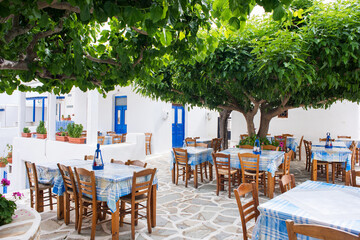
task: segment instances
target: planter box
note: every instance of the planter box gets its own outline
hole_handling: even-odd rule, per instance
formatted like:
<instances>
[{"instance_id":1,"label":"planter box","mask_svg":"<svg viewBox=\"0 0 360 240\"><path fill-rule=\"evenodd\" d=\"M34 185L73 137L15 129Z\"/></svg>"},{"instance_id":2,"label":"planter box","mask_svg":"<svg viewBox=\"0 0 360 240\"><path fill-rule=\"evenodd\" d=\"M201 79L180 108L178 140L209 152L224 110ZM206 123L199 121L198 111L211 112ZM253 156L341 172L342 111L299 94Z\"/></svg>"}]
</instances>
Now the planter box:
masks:
<instances>
[{"instance_id":1,"label":"planter box","mask_svg":"<svg viewBox=\"0 0 360 240\"><path fill-rule=\"evenodd\" d=\"M40 134L36 133L37 138L40 139L46 139L47 138L47 134Z\"/></svg>"},{"instance_id":2,"label":"planter box","mask_svg":"<svg viewBox=\"0 0 360 240\"><path fill-rule=\"evenodd\" d=\"M69 143L80 144L84 144L86 139L87 138L74 138L68 137L68 139Z\"/></svg>"},{"instance_id":3,"label":"planter box","mask_svg":"<svg viewBox=\"0 0 360 240\"><path fill-rule=\"evenodd\" d=\"M29 138L31 138L32 134L33 133L21 133L22 137Z\"/></svg>"},{"instance_id":4,"label":"planter box","mask_svg":"<svg viewBox=\"0 0 360 240\"><path fill-rule=\"evenodd\" d=\"M68 140L68 136L60 136L56 135L56 141L60 141L67 142Z\"/></svg>"}]
</instances>

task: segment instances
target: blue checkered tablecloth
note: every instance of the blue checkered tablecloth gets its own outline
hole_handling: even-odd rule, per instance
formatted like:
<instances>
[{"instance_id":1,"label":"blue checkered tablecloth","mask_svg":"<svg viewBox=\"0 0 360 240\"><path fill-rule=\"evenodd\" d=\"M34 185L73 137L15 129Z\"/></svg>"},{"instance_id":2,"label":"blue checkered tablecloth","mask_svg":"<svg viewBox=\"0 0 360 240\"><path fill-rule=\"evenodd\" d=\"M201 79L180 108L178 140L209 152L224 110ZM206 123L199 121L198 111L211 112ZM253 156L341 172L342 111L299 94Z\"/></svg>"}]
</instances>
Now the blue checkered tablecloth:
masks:
<instances>
[{"instance_id":1,"label":"blue checkered tablecloth","mask_svg":"<svg viewBox=\"0 0 360 240\"><path fill-rule=\"evenodd\" d=\"M333 148L348 148L346 144L343 142L333 142L332 144ZM312 143L312 147L325 147L325 142L318 142L316 143Z\"/></svg>"},{"instance_id":2,"label":"blue checkered tablecloth","mask_svg":"<svg viewBox=\"0 0 360 240\"><path fill-rule=\"evenodd\" d=\"M284 152L282 151L278 151L262 150L260 157L259 170L262 171L267 171L269 172L274 176L280 164L283 162L284 158ZM230 154L230 166L233 168L241 169L240 159L239 161L238 153L253 153L252 149L230 148L225 150L221 151L221 153L228 154Z\"/></svg>"},{"instance_id":3,"label":"blue checkered tablecloth","mask_svg":"<svg viewBox=\"0 0 360 240\"><path fill-rule=\"evenodd\" d=\"M298 140L294 137L287 137L286 143L287 147L288 148L295 152L296 152L296 147L297 149L298 144L296 140ZM274 137L272 136L267 136L267 138L270 142L274 141Z\"/></svg>"},{"instance_id":4,"label":"blue checkered tablecloth","mask_svg":"<svg viewBox=\"0 0 360 240\"><path fill-rule=\"evenodd\" d=\"M253 231L252 239L273 240L287 240L288 238L285 220L289 219L294 221L297 224L317 224L331 227L339 229L358 235L360 232L360 216L359 212L360 206L360 188L351 187L320 182L307 181L297 187L262 204L258 207L260 214ZM298 235L298 239L314 239L302 235Z\"/></svg>"},{"instance_id":5,"label":"blue checkered tablecloth","mask_svg":"<svg viewBox=\"0 0 360 240\"><path fill-rule=\"evenodd\" d=\"M188 164L190 164L192 169L194 169L195 166L205 162L211 162L209 163L213 164L212 154L213 150L212 148L192 147L184 147L181 149L186 149L188 154ZM170 170L172 170L174 166L175 162L175 159L173 151L171 151L172 155L171 153L172 156L170 164Z\"/></svg>"},{"instance_id":6,"label":"blue checkered tablecloth","mask_svg":"<svg viewBox=\"0 0 360 240\"><path fill-rule=\"evenodd\" d=\"M120 197L130 194L132 190L132 182L133 172L140 171L144 169L140 167L117 164L106 163L103 170L95 170L97 196L97 200L107 202L108 206L112 212L116 211L116 203ZM38 176L39 182L45 182L54 184L53 192L59 195L63 195L64 191L64 185L63 180L55 162L50 163L38 163L37 166ZM61 164L68 166L87 169L87 170L92 171L92 161L76 160L70 160L68 161L62 161ZM157 178L155 174L155 178L153 184L157 184ZM148 180L144 177L140 182Z\"/></svg>"},{"instance_id":7,"label":"blue checkered tablecloth","mask_svg":"<svg viewBox=\"0 0 360 240\"><path fill-rule=\"evenodd\" d=\"M350 147L352 142L355 141L357 145L357 146L355 147L360 148L360 140L356 139L336 139L335 142L341 142L345 143L345 144L348 148Z\"/></svg>"},{"instance_id":8,"label":"blue checkered tablecloth","mask_svg":"<svg viewBox=\"0 0 360 240\"><path fill-rule=\"evenodd\" d=\"M346 171L350 171L351 169L351 151L347 148L335 148L335 147L328 149L330 148L320 147L312 147L312 151L311 160L315 159L318 160L329 162L341 162L346 163Z\"/></svg>"}]
</instances>

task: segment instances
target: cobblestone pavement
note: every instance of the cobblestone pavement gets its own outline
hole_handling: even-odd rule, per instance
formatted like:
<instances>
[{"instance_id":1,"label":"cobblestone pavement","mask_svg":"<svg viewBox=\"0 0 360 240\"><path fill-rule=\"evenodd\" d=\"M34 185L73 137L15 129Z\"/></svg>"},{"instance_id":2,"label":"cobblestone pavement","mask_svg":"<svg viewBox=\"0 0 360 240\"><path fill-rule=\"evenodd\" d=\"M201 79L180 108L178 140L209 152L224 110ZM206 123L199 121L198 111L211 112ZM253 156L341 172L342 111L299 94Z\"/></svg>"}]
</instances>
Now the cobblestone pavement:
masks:
<instances>
[{"instance_id":1,"label":"cobblestone pavement","mask_svg":"<svg viewBox=\"0 0 360 240\"><path fill-rule=\"evenodd\" d=\"M189 185L186 189L183 181L179 179L179 185L172 184L169 166L170 154L149 155L146 160L149 167L156 167L158 170L158 177L159 185L157 197L157 225L150 235L147 231L146 220L139 220L139 224L136 228L136 239L238 239L242 239L242 231L240 218L234 195L229 199L227 191L220 192L219 196L216 196L216 180L210 182L206 180L195 190L192 179ZM90 239L90 222L84 222L81 236L75 231L73 220L67 227L62 220L57 220L56 215L56 210L48 210L40 214L42 218L41 227L41 239ZM291 172L295 175L296 183L299 184L310 179L310 173L305 170L305 164L304 159L301 161L296 160L291 162ZM96 239L111 239L111 223L106 223L97 227L96 235ZM130 225L124 225L120 230L120 239L130 239ZM259 197L260 204L269 200L260 190ZM29 192L24 192L26 197L21 202L29 205ZM276 185L275 196L280 193L278 185ZM320 176L320 180L325 180L324 176ZM339 179L335 183L343 184ZM248 202L248 197L243 200ZM70 219L74 219L73 214Z\"/></svg>"}]
</instances>

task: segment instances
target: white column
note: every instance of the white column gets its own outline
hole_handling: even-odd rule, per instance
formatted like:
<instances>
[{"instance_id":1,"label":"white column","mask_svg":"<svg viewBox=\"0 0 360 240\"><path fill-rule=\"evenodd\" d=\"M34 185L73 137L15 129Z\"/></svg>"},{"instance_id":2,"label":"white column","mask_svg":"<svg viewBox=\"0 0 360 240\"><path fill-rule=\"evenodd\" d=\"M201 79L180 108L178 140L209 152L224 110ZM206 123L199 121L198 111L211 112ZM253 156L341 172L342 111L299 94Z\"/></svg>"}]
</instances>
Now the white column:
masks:
<instances>
[{"instance_id":1,"label":"white column","mask_svg":"<svg viewBox=\"0 0 360 240\"><path fill-rule=\"evenodd\" d=\"M22 132L25 126L26 114L26 93L24 92L19 92L19 97L18 114L18 133L20 137Z\"/></svg>"},{"instance_id":2,"label":"white column","mask_svg":"<svg viewBox=\"0 0 360 240\"><path fill-rule=\"evenodd\" d=\"M97 143L97 134L98 130L99 116L98 117L99 111L99 94L97 90L96 89L94 90L88 91L87 112L87 139L86 141L88 145L96 145Z\"/></svg>"},{"instance_id":3,"label":"white column","mask_svg":"<svg viewBox=\"0 0 360 240\"><path fill-rule=\"evenodd\" d=\"M48 94L47 115L47 139L51 140L55 140L56 128L56 95L50 93Z\"/></svg>"}]
</instances>

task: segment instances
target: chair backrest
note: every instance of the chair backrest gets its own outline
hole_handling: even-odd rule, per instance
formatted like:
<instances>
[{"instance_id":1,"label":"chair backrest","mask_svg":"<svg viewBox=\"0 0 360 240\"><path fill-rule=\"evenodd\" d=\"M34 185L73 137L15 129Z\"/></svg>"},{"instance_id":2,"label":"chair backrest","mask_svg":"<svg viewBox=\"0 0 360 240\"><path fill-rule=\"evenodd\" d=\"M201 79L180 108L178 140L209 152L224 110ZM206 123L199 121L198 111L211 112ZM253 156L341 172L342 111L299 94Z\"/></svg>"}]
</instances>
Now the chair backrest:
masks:
<instances>
[{"instance_id":1,"label":"chair backrest","mask_svg":"<svg viewBox=\"0 0 360 240\"><path fill-rule=\"evenodd\" d=\"M113 135L112 136L112 144L122 143L120 142L122 142L122 135L115 134Z\"/></svg>"},{"instance_id":2,"label":"chair backrest","mask_svg":"<svg viewBox=\"0 0 360 240\"><path fill-rule=\"evenodd\" d=\"M219 177L219 170L226 171L229 176L230 176L230 168L231 170L230 163L230 154L216 153L213 152L212 155L215 166L215 167L217 178Z\"/></svg>"},{"instance_id":3,"label":"chair backrest","mask_svg":"<svg viewBox=\"0 0 360 240\"><path fill-rule=\"evenodd\" d=\"M357 171L353 169L352 171L351 169L351 186L356 187L360 187L360 184L357 184L356 177L360 177L360 171Z\"/></svg>"},{"instance_id":4,"label":"chair backrest","mask_svg":"<svg viewBox=\"0 0 360 240\"><path fill-rule=\"evenodd\" d=\"M94 171L89 171L85 169L81 168L75 168L74 167L76 178L79 195L79 200L84 194L85 196L86 193L87 197L91 197L94 203L96 203L96 186L95 175Z\"/></svg>"},{"instance_id":5,"label":"chair backrest","mask_svg":"<svg viewBox=\"0 0 360 240\"><path fill-rule=\"evenodd\" d=\"M287 175L283 175L279 182L281 193L282 193L286 192L295 187L295 178L293 174L289 174Z\"/></svg>"},{"instance_id":6,"label":"chair backrest","mask_svg":"<svg viewBox=\"0 0 360 240\"><path fill-rule=\"evenodd\" d=\"M255 146L247 145L239 145L239 148L248 149L253 149L254 147Z\"/></svg>"},{"instance_id":7,"label":"chair backrest","mask_svg":"<svg viewBox=\"0 0 360 240\"><path fill-rule=\"evenodd\" d=\"M349 148L351 150L354 148L356 148L357 144L355 141L352 141L352 142Z\"/></svg>"},{"instance_id":8,"label":"chair backrest","mask_svg":"<svg viewBox=\"0 0 360 240\"><path fill-rule=\"evenodd\" d=\"M263 145L262 148L264 150L268 150L279 151L279 147L278 147L271 145Z\"/></svg>"},{"instance_id":9,"label":"chair backrest","mask_svg":"<svg viewBox=\"0 0 360 240\"><path fill-rule=\"evenodd\" d=\"M309 162L311 162L311 145L312 145L311 141L303 140L306 154L306 160Z\"/></svg>"},{"instance_id":10,"label":"chair backrest","mask_svg":"<svg viewBox=\"0 0 360 240\"><path fill-rule=\"evenodd\" d=\"M242 140L248 137L248 134L241 134L240 136L240 140Z\"/></svg>"},{"instance_id":11,"label":"chair backrest","mask_svg":"<svg viewBox=\"0 0 360 240\"><path fill-rule=\"evenodd\" d=\"M351 170L355 169L356 152L356 147L354 147L350 149L352 151L351 160Z\"/></svg>"},{"instance_id":12,"label":"chair backrest","mask_svg":"<svg viewBox=\"0 0 360 240\"><path fill-rule=\"evenodd\" d=\"M100 145L103 145L105 141L105 136L98 136L97 140Z\"/></svg>"},{"instance_id":13,"label":"chair backrest","mask_svg":"<svg viewBox=\"0 0 360 240\"><path fill-rule=\"evenodd\" d=\"M139 160L129 160L124 164L126 165L130 165L137 166L141 167L146 168L147 164L148 163L145 163Z\"/></svg>"},{"instance_id":14,"label":"chair backrest","mask_svg":"<svg viewBox=\"0 0 360 240\"><path fill-rule=\"evenodd\" d=\"M284 154L283 171L283 175L286 175L290 174L290 164L292 157L294 153L291 149L290 151Z\"/></svg>"},{"instance_id":15,"label":"chair backrest","mask_svg":"<svg viewBox=\"0 0 360 240\"><path fill-rule=\"evenodd\" d=\"M146 169L138 172L134 172L133 174L132 185L132 193L131 198L132 196L132 202L135 203L135 197L143 194L147 196L148 201L151 197L151 188L153 184L153 180L157 170L156 168L152 169ZM137 181L141 179L143 180L144 178L145 176L145 181Z\"/></svg>"},{"instance_id":16,"label":"chair backrest","mask_svg":"<svg viewBox=\"0 0 360 240\"><path fill-rule=\"evenodd\" d=\"M238 155L240 162L241 166L242 176L243 183L245 183L245 179L246 175L244 174L249 173L250 170L253 174L254 170L256 173L256 181L258 184L259 172L259 163L260 155L251 153L242 153L244 154L238 153Z\"/></svg>"},{"instance_id":17,"label":"chair backrest","mask_svg":"<svg viewBox=\"0 0 360 240\"><path fill-rule=\"evenodd\" d=\"M125 165L125 162L124 162L120 160L111 159L111 161L109 162L117 164Z\"/></svg>"},{"instance_id":18,"label":"chair backrest","mask_svg":"<svg viewBox=\"0 0 360 240\"><path fill-rule=\"evenodd\" d=\"M222 138L214 138L213 140L212 138L211 144L211 148L213 148L213 150L215 153L221 151L221 146Z\"/></svg>"},{"instance_id":19,"label":"chair backrest","mask_svg":"<svg viewBox=\"0 0 360 240\"><path fill-rule=\"evenodd\" d=\"M294 137L294 135L292 134L282 134L283 137Z\"/></svg>"},{"instance_id":20,"label":"chair backrest","mask_svg":"<svg viewBox=\"0 0 360 240\"><path fill-rule=\"evenodd\" d=\"M74 196L76 200L77 198L77 189L75 181L75 178L72 170L71 167L63 165L59 163L57 163L57 165L61 174L62 178L64 183L65 191L69 193L70 191Z\"/></svg>"},{"instance_id":21,"label":"chair backrest","mask_svg":"<svg viewBox=\"0 0 360 240\"><path fill-rule=\"evenodd\" d=\"M241 219L243 232L243 236L244 240L248 240L248 235L247 230L246 223L253 219L256 221L260 213L259 214L258 207L259 203L258 196L258 192L255 183L243 183L236 189L234 189L234 193L237 203ZM251 192L252 194L252 200L247 203L243 205L241 201L240 197Z\"/></svg>"},{"instance_id":22,"label":"chair backrest","mask_svg":"<svg viewBox=\"0 0 360 240\"><path fill-rule=\"evenodd\" d=\"M25 161L25 165L27 173L29 184L30 187L38 187L38 181L36 168L35 163L32 163L28 161Z\"/></svg>"},{"instance_id":23,"label":"chair backrest","mask_svg":"<svg viewBox=\"0 0 360 240\"><path fill-rule=\"evenodd\" d=\"M319 138L319 142L326 142L327 138ZM336 140L334 139L329 139L333 142Z\"/></svg>"},{"instance_id":24,"label":"chair backrest","mask_svg":"<svg viewBox=\"0 0 360 240\"><path fill-rule=\"evenodd\" d=\"M92 155L85 155L84 158L84 160L94 160L94 156Z\"/></svg>"},{"instance_id":25,"label":"chair backrest","mask_svg":"<svg viewBox=\"0 0 360 240\"><path fill-rule=\"evenodd\" d=\"M190 146L195 147L196 145L196 139L190 138L185 138L185 142L186 146Z\"/></svg>"},{"instance_id":26,"label":"chair backrest","mask_svg":"<svg viewBox=\"0 0 360 240\"><path fill-rule=\"evenodd\" d=\"M173 152L175 157L175 160L177 164L186 165L187 167L188 163L188 157L187 150L179 148L173 148Z\"/></svg>"},{"instance_id":27,"label":"chair backrest","mask_svg":"<svg viewBox=\"0 0 360 240\"><path fill-rule=\"evenodd\" d=\"M127 133L123 133L125 134L122 134L122 142L126 142L126 139Z\"/></svg>"},{"instance_id":28,"label":"chair backrest","mask_svg":"<svg viewBox=\"0 0 360 240\"><path fill-rule=\"evenodd\" d=\"M208 144L204 143L196 143L196 147L200 147L207 148L208 146Z\"/></svg>"},{"instance_id":29,"label":"chair backrest","mask_svg":"<svg viewBox=\"0 0 360 240\"><path fill-rule=\"evenodd\" d=\"M302 136L300 141L299 144L299 148L301 152L301 148L304 136Z\"/></svg>"},{"instance_id":30,"label":"chair backrest","mask_svg":"<svg viewBox=\"0 0 360 240\"><path fill-rule=\"evenodd\" d=\"M111 135L116 134L116 132L112 131L107 131L106 133L107 135Z\"/></svg>"},{"instance_id":31,"label":"chair backrest","mask_svg":"<svg viewBox=\"0 0 360 240\"><path fill-rule=\"evenodd\" d=\"M146 143L150 143L151 141L152 133L145 133L145 141Z\"/></svg>"},{"instance_id":32,"label":"chair backrest","mask_svg":"<svg viewBox=\"0 0 360 240\"><path fill-rule=\"evenodd\" d=\"M360 233L359 235L355 235L344 231L329 227L317 225L307 224L294 224L294 221L288 219L287 221L286 219L286 225L288 233L289 240L295 240L297 239L297 235L295 234L299 234L307 236L318 239L331 240L337 240L341 239L352 240L359 240L360 238Z\"/></svg>"},{"instance_id":33,"label":"chair backrest","mask_svg":"<svg viewBox=\"0 0 360 240\"><path fill-rule=\"evenodd\" d=\"M286 151L287 142L287 138L286 136L278 135L279 136L274 136L274 140L279 143L279 147L280 151Z\"/></svg>"},{"instance_id":34,"label":"chair backrest","mask_svg":"<svg viewBox=\"0 0 360 240\"><path fill-rule=\"evenodd\" d=\"M351 136L337 136L338 139L344 138L347 139L351 139Z\"/></svg>"}]
</instances>

